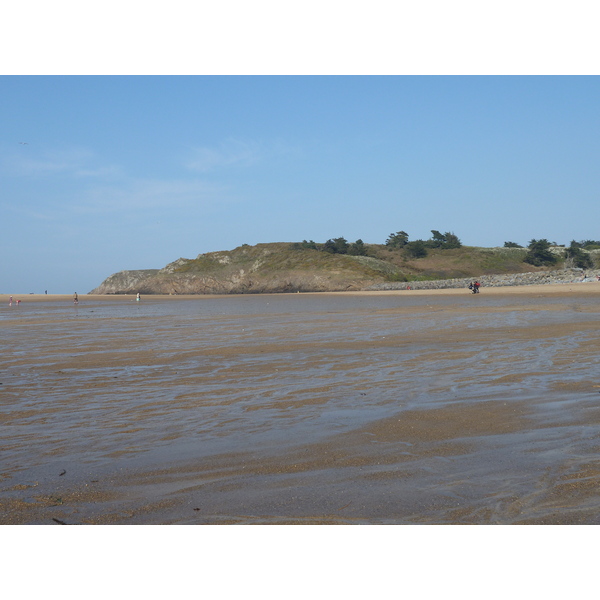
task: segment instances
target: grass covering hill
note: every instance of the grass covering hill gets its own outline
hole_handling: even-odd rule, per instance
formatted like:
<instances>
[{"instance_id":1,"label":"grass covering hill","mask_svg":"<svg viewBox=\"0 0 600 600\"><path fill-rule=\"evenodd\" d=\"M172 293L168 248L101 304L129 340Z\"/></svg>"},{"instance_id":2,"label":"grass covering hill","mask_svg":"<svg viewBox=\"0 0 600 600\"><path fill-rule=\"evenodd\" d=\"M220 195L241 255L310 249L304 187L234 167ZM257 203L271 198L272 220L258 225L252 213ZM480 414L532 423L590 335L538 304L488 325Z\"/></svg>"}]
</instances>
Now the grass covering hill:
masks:
<instances>
[{"instance_id":1,"label":"grass covering hill","mask_svg":"<svg viewBox=\"0 0 600 600\"><path fill-rule=\"evenodd\" d=\"M281 275L285 273L306 273L325 272L342 275L372 277L378 277L383 273L396 273L399 269L384 259L377 257L362 257L328 253L312 249L295 248L291 243L263 243L255 246L243 245L231 251L225 251L203 254L194 259L182 261L171 268L165 268L171 272L184 273L221 273L234 272L240 269L266 276L273 274Z\"/></svg>"},{"instance_id":2,"label":"grass covering hill","mask_svg":"<svg viewBox=\"0 0 600 600\"><path fill-rule=\"evenodd\" d=\"M422 258L413 258L401 249L392 249L383 245L370 245L369 250L372 256L389 262L398 268L405 276L407 281L422 279L442 279L472 277L489 274L503 274L527 272L541 270L527 263L523 262L528 249L520 248L489 248L462 246L458 248L448 249L429 249L427 255ZM553 268L560 267L560 263Z\"/></svg>"},{"instance_id":3,"label":"grass covering hill","mask_svg":"<svg viewBox=\"0 0 600 600\"><path fill-rule=\"evenodd\" d=\"M203 254L194 259L173 263L164 270L174 273L194 273L230 275L244 269L245 273L260 273L261 277L324 273L335 276L384 279L391 281L409 281L419 279L442 279L490 274L516 273L540 270L523 261L528 250L521 248L484 248L463 246L455 249L430 249L425 258L412 258L401 249L391 249L384 245L366 244L366 256L354 256L347 254L334 254L315 249L304 248L297 244L283 243L265 243L254 246L244 245L233 250Z\"/></svg>"},{"instance_id":4,"label":"grass covering hill","mask_svg":"<svg viewBox=\"0 0 600 600\"><path fill-rule=\"evenodd\" d=\"M264 243L253 246L243 245L233 250L202 254L195 259L180 259L160 270L159 276L170 276L181 281L182 276L187 276L197 284L220 289L221 292L250 293L285 291L306 291L360 289L369 284L389 280L395 280L402 275L400 269L391 263L374 257L333 254L312 249L298 248L289 243Z\"/></svg>"},{"instance_id":5,"label":"grass covering hill","mask_svg":"<svg viewBox=\"0 0 600 600\"><path fill-rule=\"evenodd\" d=\"M215 294L361 290L373 285L388 282L403 282L471 277L494 274L508 274L543 271L549 268L560 269L565 265L565 249L555 248L556 260L551 266L539 267L525 261L528 250L520 247L488 248L463 246L451 248L429 248L425 256L416 259L405 247L392 247L386 244L355 244L348 247L361 254L339 253L332 244L282 243L263 243L252 246L245 244L232 250L206 253L192 259L181 258L159 270L123 271L108 278L91 293L110 294L140 293L147 294Z\"/></svg>"}]
</instances>

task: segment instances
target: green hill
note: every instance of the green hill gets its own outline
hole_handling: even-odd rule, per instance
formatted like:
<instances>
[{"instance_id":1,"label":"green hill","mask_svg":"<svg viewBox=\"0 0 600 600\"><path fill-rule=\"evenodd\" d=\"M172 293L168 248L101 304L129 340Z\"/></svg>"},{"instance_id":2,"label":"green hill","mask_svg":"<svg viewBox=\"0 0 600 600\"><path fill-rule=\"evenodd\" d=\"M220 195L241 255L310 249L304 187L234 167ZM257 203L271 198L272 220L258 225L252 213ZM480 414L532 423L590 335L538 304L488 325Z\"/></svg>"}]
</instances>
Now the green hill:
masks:
<instances>
[{"instance_id":1,"label":"green hill","mask_svg":"<svg viewBox=\"0 0 600 600\"><path fill-rule=\"evenodd\" d=\"M146 294L222 294L360 290L383 282L405 282L482 276L488 274L505 274L544 271L544 267L536 267L523 261L528 250L521 248L500 248L462 247L450 249L428 249L428 255L422 258L414 258L403 248L391 248L385 245L365 244L363 250L366 255L356 256L323 251L323 245L318 245L319 249L309 248L297 243L265 243L251 246L245 244L232 250L201 254L195 259L179 259L159 270L125 271L112 275L90 293L113 294L141 293ZM554 248L559 261L551 269L560 269L564 264L564 248Z\"/></svg>"}]
</instances>

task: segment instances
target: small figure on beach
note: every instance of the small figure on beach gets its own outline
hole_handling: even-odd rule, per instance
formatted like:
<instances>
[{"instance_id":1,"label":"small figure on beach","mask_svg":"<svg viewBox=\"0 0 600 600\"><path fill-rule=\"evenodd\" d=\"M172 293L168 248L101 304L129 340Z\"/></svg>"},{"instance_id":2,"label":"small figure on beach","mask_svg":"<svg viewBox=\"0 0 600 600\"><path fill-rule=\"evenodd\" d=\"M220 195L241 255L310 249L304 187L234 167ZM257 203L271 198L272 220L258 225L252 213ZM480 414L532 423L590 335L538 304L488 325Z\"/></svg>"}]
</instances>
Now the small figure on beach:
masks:
<instances>
[{"instance_id":1,"label":"small figure on beach","mask_svg":"<svg viewBox=\"0 0 600 600\"><path fill-rule=\"evenodd\" d=\"M474 294L479 293L479 291L480 283L477 281L470 283L468 287Z\"/></svg>"},{"instance_id":2,"label":"small figure on beach","mask_svg":"<svg viewBox=\"0 0 600 600\"><path fill-rule=\"evenodd\" d=\"M73 301L75 305L78 304L78 295L75 291L73 298Z\"/></svg>"},{"instance_id":3,"label":"small figure on beach","mask_svg":"<svg viewBox=\"0 0 600 600\"><path fill-rule=\"evenodd\" d=\"M136 298L136 302L137 301L139 302L141 299L140 294L138 291Z\"/></svg>"},{"instance_id":4,"label":"small figure on beach","mask_svg":"<svg viewBox=\"0 0 600 600\"><path fill-rule=\"evenodd\" d=\"M9 306L12 306L13 298L12 294L9 298Z\"/></svg>"}]
</instances>

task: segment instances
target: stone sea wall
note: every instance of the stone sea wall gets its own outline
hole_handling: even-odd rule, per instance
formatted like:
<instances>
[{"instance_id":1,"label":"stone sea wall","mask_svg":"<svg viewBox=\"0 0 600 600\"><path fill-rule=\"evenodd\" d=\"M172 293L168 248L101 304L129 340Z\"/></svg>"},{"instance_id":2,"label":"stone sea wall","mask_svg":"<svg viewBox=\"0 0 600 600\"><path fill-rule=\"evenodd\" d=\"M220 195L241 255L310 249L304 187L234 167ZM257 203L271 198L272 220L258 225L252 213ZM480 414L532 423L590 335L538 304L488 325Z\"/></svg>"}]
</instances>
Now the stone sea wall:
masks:
<instances>
[{"instance_id":1,"label":"stone sea wall","mask_svg":"<svg viewBox=\"0 0 600 600\"><path fill-rule=\"evenodd\" d=\"M600 269L594 269L586 270L571 268L561 270L499 275L483 275L479 277L441 280L379 283L371 286L367 290L395 290L406 289L408 285L414 290L464 288L474 281L479 281L482 287L495 287L571 283L584 281L597 282L597 276L600 276Z\"/></svg>"}]
</instances>

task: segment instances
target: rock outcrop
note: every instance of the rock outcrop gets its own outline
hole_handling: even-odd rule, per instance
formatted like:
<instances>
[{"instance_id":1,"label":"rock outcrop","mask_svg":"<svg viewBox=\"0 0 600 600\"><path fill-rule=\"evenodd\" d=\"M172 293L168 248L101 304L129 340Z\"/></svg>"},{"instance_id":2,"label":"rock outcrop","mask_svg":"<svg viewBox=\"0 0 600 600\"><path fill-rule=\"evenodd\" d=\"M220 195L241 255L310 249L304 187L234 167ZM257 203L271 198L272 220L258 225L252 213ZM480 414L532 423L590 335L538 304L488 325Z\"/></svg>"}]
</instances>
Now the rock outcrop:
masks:
<instances>
[{"instance_id":1,"label":"rock outcrop","mask_svg":"<svg viewBox=\"0 0 600 600\"><path fill-rule=\"evenodd\" d=\"M151 280L159 273L159 269L151 269L147 270L127 270L116 273L110 276L99 286L90 292L90 294L108 294L145 293L150 293L151 284ZM149 282L147 286L146 282Z\"/></svg>"}]
</instances>

